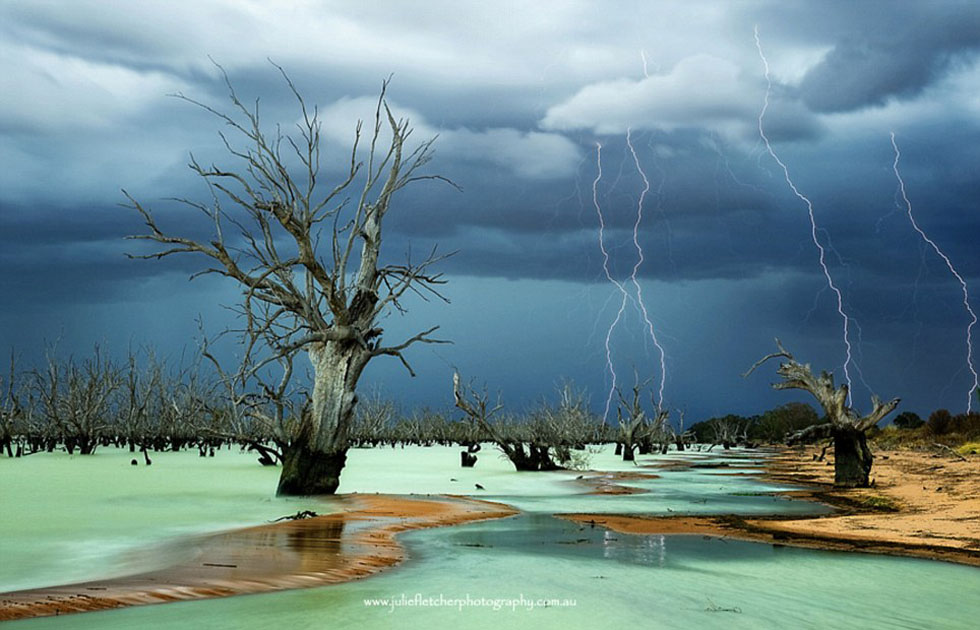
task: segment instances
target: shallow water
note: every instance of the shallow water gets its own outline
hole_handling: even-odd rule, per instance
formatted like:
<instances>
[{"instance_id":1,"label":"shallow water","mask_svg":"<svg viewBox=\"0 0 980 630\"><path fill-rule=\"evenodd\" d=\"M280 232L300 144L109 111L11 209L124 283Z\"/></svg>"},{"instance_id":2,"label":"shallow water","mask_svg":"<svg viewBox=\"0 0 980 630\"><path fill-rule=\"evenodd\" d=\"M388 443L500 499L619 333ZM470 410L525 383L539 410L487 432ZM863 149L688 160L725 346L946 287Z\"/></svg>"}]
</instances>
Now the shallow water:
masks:
<instances>
[{"instance_id":1,"label":"shallow water","mask_svg":"<svg viewBox=\"0 0 980 630\"><path fill-rule=\"evenodd\" d=\"M341 482L340 492L433 493L464 494L507 503L524 511L546 513L575 512L665 514L674 513L709 514L718 513L768 514L773 513L816 513L826 511L824 506L772 496L750 496L791 488L784 485L765 483L750 477L731 476L731 473L759 471L748 466L762 461L742 451L734 451L728 457L715 453L684 452L640 457L637 464L626 462L614 455L614 447L607 445L591 455L590 467L596 470L642 472L659 475L659 479L619 481L614 483L646 489L644 494L599 496L587 494L588 487L574 483L575 478L588 472L520 473L494 448L487 446L480 452L477 467L466 469L459 467L459 448L438 447L407 449L357 449L352 451ZM677 460L708 464L730 464L725 468L665 470L644 466L655 462ZM476 490L478 483L486 490Z\"/></svg>"},{"instance_id":2,"label":"shallow water","mask_svg":"<svg viewBox=\"0 0 980 630\"><path fill-rule=\"evenodd\" d=\"M69 456L63 453L40 453L19 459L0 458L0 495L4 507L0 512L0 592L136 573L171 564L188 551L186 545L172 544L186 536L252 525L301 510L330 511L323 503L305 499L281 499L274 496L279 470L258 465L254 455L220 450L214 458L200 458L196 452L151 453L152 466L139 465L129 465L134 455L123 449L101 449L91 456Z\"/></svg>"},{"instance_id":3,"label":"shallow water","mask_svg":"<svg viewBox=\"0 0 980 630\"><path fill-rule=\"evenodd\" d=\"M432 530L404 536L413 557L406 565L366 580L315 589L129 609L12 623L10 627L102 629L158 627L259 628L280 627L310 629L330 627L385 628L465 627L570 628L642 627L651 628L972 628L980 612L980 573L973 568L926 561L804 550L691 536L626 536L578 526L543 515L527 515L500 522L481 523L447 530ZM537 605L539 600L560 600L547 607Z\"/></svg>"},{"instance_id":4,"label":"shallow water","mask_svg":"<svg viewBox=\"0 0 980 630\"><path fill-rule=\"evenodd\" d=\"M367 492L442 491L468 492L479 482L488 489L471 493L515 504L528 513L508 519L402 535L410 559L400 567L362 581L307 590L127 609L11 623L10 627L65 628L206 627L210 628L439 627L619 627L625 624L657 628L973 628L980 614L980 570L938 562L805 550L697 536L629 536L558 520L549 515L555 511L664 512L668 510L695 512L782 512L813 508L812 504L733 494L764 492L778 488L744 477L718 475L733 469L694 469L659 472L661 479L621 482L651 489L649 494L613 496L581 495L582 487L570 481L579 473L515 473L487 449L474 470L458 468L458 449L353 450L342 490ZM114 491L79 480L78 458L32 465L35 482L43 488L51 470L72 473L62 480L65 504L73 506L80 522L96 525L104 518L103 493L156 518L156 533L172 537L175 527L199 531L221 525L214 512L196 504L217 501L222 516L256 521L300 509L296 504L272 499L276 471L259 467L252 458L225 452L216 462L174 455L174 469L148 486L134 478L120 480ZM21 536L21 544L38 549L66 537L53 522L33 536ZM605 451L594 456L594 468L629 470ZM139 524L138 519L116 524L106 536L143 536L128 529ZM21 461L0 464L4 492L11 483L8 473ZM60 510L46 499L34 509L53 518ZM695 453L685 457L713 463L721 459ZM85 474L98 476L101 466L89 462ZM84 527L79 542L98 529ZM557 600L550 607L537 600ZM87 488L86 498L73 494Z\"/></svg>"}]
</instances>

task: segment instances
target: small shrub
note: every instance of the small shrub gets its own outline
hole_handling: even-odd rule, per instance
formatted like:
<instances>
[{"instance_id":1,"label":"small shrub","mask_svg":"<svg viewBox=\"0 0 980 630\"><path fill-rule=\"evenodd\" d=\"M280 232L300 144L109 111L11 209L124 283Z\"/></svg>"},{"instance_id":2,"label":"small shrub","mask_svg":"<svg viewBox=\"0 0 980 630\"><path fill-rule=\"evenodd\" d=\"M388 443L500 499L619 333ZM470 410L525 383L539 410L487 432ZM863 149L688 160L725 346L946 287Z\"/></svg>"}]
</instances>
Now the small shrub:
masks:
<instances>
[{"instance_id":1,"label":"small shrub","mask_svg":"<svg viewBox=\"0 0 980 630\"><path fill-rule=\"evenodd\" d=\"M891 499L887 497L879 495L875 495L866 498L860 501L860 504L868 508L883 512L895 512L899 511L899 507L897 503Z\"/></svg>"},{"instance_id":2,"label":"small shrub","mask_svg":"<svg viewBox=\"0 0 980 630\"><path fill-rule=\"evenodd\" d=\"M971 437L980 436L980 414L974 412L970 413L958 414L951 419L949 428L949 432L959 434L966 437Z\"/></svg>"},{"instance_id":3,"label":"small shrub","mask_svg":"<svg viewBox=\"0 0 980 630\"><path fill-rule=\"evenodd\" d=\"M900 414L895 418L894 423L895 426L901 429L915 429L925 424L925 422L917 413L906 411Z\"/></svg>"},{"instance_id":4,"label":"small shrub","mask_svg":"<svg viewBox=\"0 0 980 630\"><path fill-rule=\"evenodd\" d=\"M957 453L963 456L980 454L980 442L976 441L968 442L955 449Z\"/></svg>"},{"instance_id":5,"label":"small shrub","mask_svg":"<svg viewBox=\"0 0 980 630\"><path fill-rule=\"evenodd\" d=\"M589 450L571 450L569 453L569 459L564 464L569 470L582 471L586 471L590 469L591 459L591 449Z\"/></svg>"},{"instance_id":6,"label":"small shrub","mask_svg":"<svg viewBox=\"0 0 980 630\"><path fill-rule=\"evenodd\" d=\"M928 419L927 424L931 433L937 436L944 435L949 432L952 422L952 416L948 410L944 409L938 409L931 414Z\"/></svg>"}]
</instances>

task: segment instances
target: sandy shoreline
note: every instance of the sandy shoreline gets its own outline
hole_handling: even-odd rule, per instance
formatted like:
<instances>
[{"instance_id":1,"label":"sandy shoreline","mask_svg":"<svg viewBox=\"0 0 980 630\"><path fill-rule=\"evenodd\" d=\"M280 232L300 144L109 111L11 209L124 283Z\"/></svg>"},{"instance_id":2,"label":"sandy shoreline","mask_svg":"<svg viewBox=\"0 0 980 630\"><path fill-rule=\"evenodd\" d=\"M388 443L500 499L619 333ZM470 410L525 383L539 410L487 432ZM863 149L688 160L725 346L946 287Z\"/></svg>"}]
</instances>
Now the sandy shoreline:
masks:
<instances>
[{"instance_id":1,"label":"sandy shoreline","mask_svg":"<svg viewBox=\"0 0 980 630\"><path fill-rule=\"evenodd\" d=\"M402 531L453 525L514 515L518 512L506 505L459 496L434 496L422 498L387 495L348 495L336 498L341 505L340 511L312 518L274 523L202 537L199 541L199 551L192 559L168 568L131 576L0 594L0 621L101 610L123 607L301 588L344 582L369 576L402 561L406 553L394 537Z\"/></svg>"},{"instance_id":2,"label":"sandy shoreline","mask_svg":"<svg viewBox=\"0 0 980 630\"><path fill-rule=\"evenodd\" d=\"M699 534L820 549L855 551L927 558L980 566L980 458L974 457L964 461L927 452L885 451L877 452L872 475L874 488L842 490L833 488L833 461L814 461L815 448L802 451L786 449L775 454L759 475L766 480L804 486L807 490L785 493L789 496L822 502L836 508L832 514L809 517L769 517L709 516L647 517L631 515L565 514L560 517L592 526L602 526L626 534Z\"/></svg>"}]
</instances>

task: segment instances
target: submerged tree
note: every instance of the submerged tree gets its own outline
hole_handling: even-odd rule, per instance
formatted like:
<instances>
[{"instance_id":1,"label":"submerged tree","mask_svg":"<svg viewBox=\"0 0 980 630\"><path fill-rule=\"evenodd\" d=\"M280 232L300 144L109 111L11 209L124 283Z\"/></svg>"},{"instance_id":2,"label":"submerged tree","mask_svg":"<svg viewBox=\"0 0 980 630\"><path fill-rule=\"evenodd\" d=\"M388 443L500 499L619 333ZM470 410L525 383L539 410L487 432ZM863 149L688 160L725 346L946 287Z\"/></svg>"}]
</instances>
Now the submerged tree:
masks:
<instances>
[{"instance_id":1,"label":"submerged tree","mask_svg":"<svg viewBox=\"0 0 980 630\"><path fill-rule=\"evenodd\" d=\"M382 224L397 192L414 181L430 179L449 181L439 176L419 173L431 159L433 138L411 149L406 145L412 132L408 120L394 118L384 99L388 81L382 85L366 150L362 150L362 124L358 122L340 180L328 185L321 180L321 124L316 107L310 110L285 72L277 66L300 109L299 136L284 135L278 126L268 133L260 124L258 102L250 108L240 101L228 77L224 75L232 108L229 114L179 94L178 98L207 110L231 129L230 136L218 133L238 167L203 166L191 156L189 168L206 183L212 195L206 203L181 198L176 201L205 215L214 232L207 242L170 234L159 227L151 211L123 190L131 207L141 214L149 233L129 237L160 243L162 250L132 257L155 258L187 253L207 256L211 265L199 274L214 273L234 279L244 291L240 311L244 319L245 355L262 357L248 362L254 375L283 358L305 351L312 365L312 388L296 434L284 454L278 493L288 495L330 494L336 491L348 448L348 434L355 408L357 383L369 360L382 355L398 357L413 376L414 372L401 353L413 343L441 343L432 336L436 326L393 345L383 345L379 318L392 309L403 311L402 299L408 292L439 299L440 274L430 274L429 267L442 258L434 249L422 262L381 263Z\"/></svg>"},{"instance_id":2,"label":"submerged tree","mask_svg":"<svg viewBox=\"0 0 980 630\"><path fill-rule=\"evenodd\" d=\"M777 352L765 356L750 368L743 376L747 377L757 368L769 360L775 358L784 358L776 373L784 380L771 384L774 389L800 389L810 392L824 409L828 422L810 427L801 432L808 437L832 437L834 442L835 464L835 485L841 487L868 487L873 456L867 445L866 432L895 409L901 400L897 398L884 404L876 395L872 395L872 411L861 417L847 404L849 389L846 383L836 388L832 374L824 371L818 376L814 376L809 365L798 363L776 338Z\"/></svg>"},{"instance_id":3,"label":"submerged tree","mask_svg":"<svg viewBox=\"0 0 980 630\"><path fill-rule=\"evenodd\" d=\"M62 364L54 357L53 351L48 353L46 369L33 371L33 387L43 415L57 430L69 454L73 454L76 447L83 456L93 454L98 446L103 435L108 431L112 397L121 384L120 372L111 361L105 358L97 345L93 355L79 364L72 357Z\"/></svg>"},{"instance_id":4,"label":"submerged tree","mask_svg":"<svg viewBox=\"0 0 980 630\"><path fill-rule=\"evenodd\" d=\"M598 427L597 421L588 410L584 394L575 390L571 385L566 385L559 390L559 401L556 407L545 405L523 418L494 418L503 407L500 403L491 406L487 392L477 392L461 384L459 372L453 374L454 405L465 413L471 423L493 442L512 463L517 471L549 471L567 468L572 462L571 448L584 448L586 443L595 439Z\"/></svg>"},{"instance_id":5,"label":"submerged tree","mask_svg":"<svg viewBox=\"0 0 980 630\"><path fill-rule=\"evenodd\" d=\"M622 454L623 461L635 461L635 454L645 455L650 454L657 444L662 452L666 452L669 442L674 440L673 430L668 421L669 411L658 408L651 392L650 401L655 413L649 418L643 407L641 398L646 387L653 379L640 382L638 375L634 374L634 384L631 390L631 397L625 396L621 390L617 388L619 403L617 407L618 433L616 454Z\"/></svg>"},{"instance_id":6,"label":"submerged tree","mask_svg":"<svg viewBox=\"0 0 980 630\"><path fill-rule=\"evenodd\" d=\"M14 352L11 351L8 376L5 383L3 374L0 374L0 452L4 452L10 457L14 456L12 445L19 430L18 425L24 412L19 397L19 390L17 382L16 362Z\"/></svg>"}]
</instances>

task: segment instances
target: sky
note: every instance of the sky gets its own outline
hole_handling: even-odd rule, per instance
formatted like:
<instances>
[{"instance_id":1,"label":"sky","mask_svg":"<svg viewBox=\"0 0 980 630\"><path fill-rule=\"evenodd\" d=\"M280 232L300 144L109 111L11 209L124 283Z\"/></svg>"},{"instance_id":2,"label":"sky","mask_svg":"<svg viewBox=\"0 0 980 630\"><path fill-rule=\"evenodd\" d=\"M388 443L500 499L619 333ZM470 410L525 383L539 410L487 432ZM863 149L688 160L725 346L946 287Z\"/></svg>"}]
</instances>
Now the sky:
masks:
<instances>
[{"instance_id":1,"label":"sky","mask_svg":"<svg viewBox=\"0 0 980 630\"><path fill-rule=\"evenodd\" d=\"M437 136L428 172L451 178L463 191L428 180L404 190L385 221L385 257L432 248L458 252L440 265L450 303L416 301L381 322L393 343L436 324L453 345L415 346L406 353L418 376L384 356L371 363L361 382L408 408L450 406L452 371L519 412L549 398L568 379L587 390L593 410L604 413L611 386L649 380L646 394L689 421L727 413L751 414L807 396L770 390L775 365L744 379L740 375L780 339L798 359L851 380L855 407L867 412L870 393L903 399L900 411L966 410L980 356L980 343L966 344L980 289L980 5L974 2L865 1L491 2L460 1L378 2L203 0L163 2L7 0L0 7L0 346L32 366L54 345L59 355L85 356L96 343L119 357L132 347L150 347L173 362L190 360L201 337L234 326L235 283L214 276L188 280L206 261L190 256L145 262L124 256L147 251L124 237L142 231L137 213L122 207L122 188L154 209L171 232L208 237L209 224L165 201L176 196L207 201L208 191L187 167L189 157L235 166L219 139L220 121L172 95L178 93L224 110L228 104L218 62L245 102L260 99L263 121L292 131L300 112L270 59L284 68L323 121L325 179L341 177L357 119L370 117L383 80L391 76L387 100L395 114L410 118L419 141ZM946 256L970 293L914 227L896 176L892 132L901 153L898 167L916 224Z\"/></svg>"}]
</instances>

